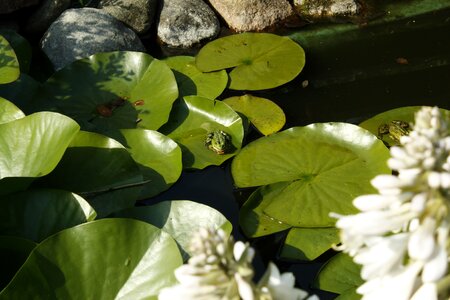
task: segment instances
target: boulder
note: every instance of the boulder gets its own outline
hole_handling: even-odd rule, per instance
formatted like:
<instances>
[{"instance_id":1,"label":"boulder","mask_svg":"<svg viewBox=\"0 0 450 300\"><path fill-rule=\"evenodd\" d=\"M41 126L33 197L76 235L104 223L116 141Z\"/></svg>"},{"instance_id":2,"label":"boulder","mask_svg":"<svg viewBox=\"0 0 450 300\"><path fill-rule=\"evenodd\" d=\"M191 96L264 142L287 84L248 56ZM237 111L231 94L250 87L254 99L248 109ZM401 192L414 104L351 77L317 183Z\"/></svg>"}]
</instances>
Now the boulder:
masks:
<instances>
[{"instance_id":1,"label":"boulder","mask_svg":"<svg viewBox=\"0 0 450 300\"><path fill-rule=\"evenodd\" d=\"M51 25L44 35L41 41L41 48L48 57L56 70L58 70L78 59L87 57L98 52L120 51L145 51L145 48L136 33L119 21L107 13L98 9L92 8L81 8L79 9L68 9L56 20Z\"/></svg>"},{"instance_id":2,"label":"boulder","mask_svg":"<svg viewBox=\"0 0 450 300\"><path fill-rule=\"evenodd\" d=\"M150 28L152 24L154 19L157 1L155 0L101 0L99 3L98 8L108 13L120 21L124 23L134 30L137 34L143 34L147 32Z\"/></svg>"},{"instance_id":3,"label":"boulder","mask_svg":"<svg viewBox=\"0 0 450 300\"><path fill-rule=\"evenodd\" d=\"M205 3L201 0L162 0L157 31L158 38L165 44L170 47L188 48L200 43L205 40L209 40L217 36L220 30L220 24L212 9Z\"/></svg>"},{"instance_id":4,"label":"boulder","mask_svg":"<svg viewBox=\"0 0 450 300\"><path fill-rule=\"evenodd\" d=\"M310 22L320 22L324 21L339 22L354 21L361 18L362 8L358 0L325 0L321 1L313 0L293 0L294 7L298 14L304 19Z\"/></svg>"},{"instance_id":5,"label":"boulder","mask_svg":"<svg viewBox=\"0 0 450 300\"><path fill-rule=\"evenodd\" d=\"M209 0L210 3L226 22L230 28L238 32L251 31L261 31L276 26L285 22L289 22L295 15L295 14L288 0Z\"/></svg>"},{"instance_id":6,"label":"boulder","mask_svg":"<svg viewBox=\"0 0 450 300\"><path fill-rule=\"evenodd\" d=\"M0 14L6 14L17 10L23 8L38 4L40 0L1 0L0 3Z\"/></svg>"},{"instance_id":7,"label":"boulder","mask_svg":"<svg viewBox=\"0 0 450 300\"><path fill-rule=\"evenodd\" d=\"M65 10L70 6L72 0L43 0L40 6L30 17L27 22L26 27L26 31L33 33L43 32L47 30L51 23Z\"/></svg>"}]
</instances>

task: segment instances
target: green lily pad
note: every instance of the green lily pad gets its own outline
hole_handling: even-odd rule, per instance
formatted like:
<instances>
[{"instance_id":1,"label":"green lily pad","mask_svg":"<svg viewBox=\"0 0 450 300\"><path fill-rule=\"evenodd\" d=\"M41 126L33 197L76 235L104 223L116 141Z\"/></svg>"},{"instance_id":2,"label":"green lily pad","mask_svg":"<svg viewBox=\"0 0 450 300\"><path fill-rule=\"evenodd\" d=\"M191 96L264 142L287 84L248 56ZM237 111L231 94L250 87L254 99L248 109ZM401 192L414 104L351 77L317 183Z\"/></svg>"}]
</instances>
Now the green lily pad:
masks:
<instances>
[{"instance_id":1,"label":"green lily pad","mask_svg":"<svg viewBox=\"0 0 450 300\"><path fill-rule=\"evenodd\" d=\"M0 236L0 264L2 267L0 274L0 291L8 284L26 260L31 251L33 250L36 245L34 242L21 238L9 236Z\"/></svg>"},{"instance_id":2,"label":"green lily pad","mask_svg":"<svg viewBox=\"0 0 450 300\"><path fill-rule=\"evenodd\" d=\"M289 82L299 74L305 65L305 54L303 49L296 43L289 38L267 33L242 33L217 39L205 45L199 52L196 58L196 64L199 69L204 72L210 72L229 68L233 68L229 74L230 80L229 88L237 90L259 90L273 88Z\"/></svg>"},{"instance_id":3,"label":"green lily pad","mask_svg":"<svg viewBox=\"0 0 450 300\"><path fill-rule=\"evenodd\" d=\"M77 195L66 191L45 189L35 189L23 192L5 196L0 199L0 235L9 235L18 236L39 242L51 235L64 229L95 219L96 213L84 199Z\"/></svg>"},{"instance_id":4,"label":"green lily pad","mask_svg":"<svg viewBox=\"0 0 450 300\"><path fill-rule=\"evenodd\" d=\"M279 131L285 125L286 119L285 115L282 109L271 100L250 95L232 97L222 100L236 111L244 115L255 127L258 131L264 135L269 135Z\"/></svg>"},{"instance_id":5,"label":"green lily pad","mask_svg":"<svg viewBox=\"0 0 450 300\"><path fill-rule=\"evenodd\" d=\"M8 177L41 177L51 172L56 166L68 146L79 130L78 124L71 119L58 113L46 112L40 112L6 123L0 125L0 179Z\"/></svg>"},{"instance_id":6,"label":"green lily pad","mask_svg":"<svg viewBox=\"0 0 450 300\"><path fill-rule=\"evenodd\" d=\"M253 238L268 235L286 230L292 227L292 226L275 219L264 213L264 209L270 204L270 199L274 198L281 191L281 187L288 185L290 182L281 182L270 185L262 186L252 193L239 211L239 223L244 233L247 237Z\"/></svg>"},{"instance_id":7,"label":"green lily pad","mask_svg":"<svg viewBox=\"0 0 450 300\"><path fill-rule=\"evenodd\" d=\"M336 300L357 300L362 299L362 295L357 293L357 289L356 287L345 291L346 292L341 293L337 298L336 296Z\"/></svg>"},{"instance_id":8,"label":"green lily pad","mask_svg":"<svg viewBox=\"0 0 450 300\"><path fill-rule=\"evenodd\" d=\"M289 232L283 245L280 254L281 258L297 260L313 260L315 259L328 250L335 244L340 243L339 230L334 227L328 228L292 228Z\"/></svg>"},{"instance_id":9,"label":"green lily pad","mask_svg":"<svg viewBox=\"0 0 450 300\"><path fill-rule=\"evenodd\" d=\"M212 99L216 99L224 90L228 82L228 75L225 70L205 73L199 70L196 66L195 61L195 57L187 56L175 56L164 59L164 62L173 70L178 86L180 98L184 96L196 95Z\"/></svg>"},{"instance_id":10,"label":"green lily pad","mask_svg":"<svg viewBox=\"0 0 450 300\"><path fill-rule=\"evenodd\" d=\"M10 83L18 79L20 75L20 69L18 60L14 51L7 40L2 36L0 34L0 84Z\"/></svg>"},{"instance_id":11,"label":"green lily pad","mask_svg":"<svg viewBox=\"0 0 450 300\"><path fill-rule=\"evenodd\" d=\"M26 114L31 114L33 111L31 107L33 102L34 97L40 87L40 83L35 80L31 77L26 74L22 73L18 79L10 83L0 85L0 97L7 99L13 103L19 108Z\"/></svg>"},{"instance_id":12,"label":"green lily pad","mask_svg":"<svg viewBox=\"0 0 450 300\"><path fill-rule=\"evenodd\" d=\"M9 43L11 47L12 47L17 58L20 66L20 71L26 73L29 71L31 60L32 53L32 49L30 44L25 38L18 34L15 30L7 29L0 29L0 35L4 37Z\"/></svg>"},{"instance_id":13,"label":"green lily pad","mask_svg":"<svg viewBox=\"0 0 450 300\"><path fill-rule=\"evenodd\" d=\"M178 91L175 78L171 70L165 63L154 58L147 54L139 52L111 52L107 53L99 53L73 63L56 73L43 85L43 89L36 99L34 110L54 110L67 115L79 122L83 129L102 133L110 129L142 128L155 130L167 122L173 102L178 98Z\"/></svg>"},{"instance_id":14,"label":"green lily pad","mask_svg":"<svg viewBox=\"0 0 450 300\"><path fill-rule=\"evenodd\" d=\"M183 168L189 168L202 169L210 165L219 165L236 154L241 147L244 133L243 130L242 120L236 112L225 103L198 96L186 96L175 105L168 123L159 130L167 135L178 143L182 149L183 153ZM230 136L232 145L229 153L220 155L209 149L205 145L207 134L220 129Z\"/></svg>"},{"instance_id":15,"label":"green lily pad","mask_svg":"<svg viewBox=\"0 0 450 300\"><path fill-rule=\"evenodd\" d=\"M120 132L124 138L118 139L128 150L135 161L138 165L145 181L149 183L144 184L139 199L143 199L152 197L166 190L177 181L181 174L182 168L182 155L181 150L177 143L168 137L156 131L140 129L122 129Z\"/></svg>"},{"instance_id":16,"label":"green lily pad","mask_svg":"<svg viewBox=\"0 0 450 300\"><path fill-rule=\"evenodd\" d=\"M57 167L47 176L35 183L39 186L50 187L70 191L78 194L87 200L97 213L98 217L104 217L115 211L130 207L133 207L142 190L142 186L146 183L139 168L125 147L118 142L112 139L102 135L90 132L80 131L68 147Z\"/></svg>"},{"instance_id":17,"label":"green lily pad","mask_svg":"<svg viewBox=\"0 0 450 300\"><path fill-rule=\"evenodd\" d=\"M43 241L33 250L25 263L12 280L0 294L0 299L152 299L156 299L161 288L177 283L172 272L183 263L176 244L170 235L151 225L140 221L128 219L104 219L83 224L60 232Z\"/></svg>"},{"instance_id":18,"label":"green lily pad","mask_svg":"<svg viewBox=\"0 0 450 300\"><path fill-rule=\"evenodd\" d=\"M339 253L332 257L321 269L314 282L314 287L323 290L340 294L356 288L365 282L363 280L360 276L361 267L353 262L351 257L344 253Z\"/></svg>"},{"instance_id":19,"label":"green lily pad","mask_svg":"<svg viewBox=\"0 0 450 300\"><path fill-rule=\"evenodd\" d=\"M280 191L273 197L261 200L270 202L264 209L264 213L273 218L296 227L329 227L334 225L335 220L329 216L330 212L345 214L355 213L357 209L352 205L352 200L358 195L371 193L375 190L370 184L370 180L378 174L391 172L385 163L389 157L389 152L382 142L369 132L355 125L344 123L319 123L301 127L295 127L254 141L241 150L232 163L232 173L235 183L239 187L245 187L265 185L278 182L289 182L289 184L279 186Z\"/></svg>"},{"instance_id":20,"label":"green lily pad","mask_svg":"<svg viewBox=\"0 0 450 300\"><path fill-rule=\"evenodd\" d=\"M11 102L1 97L0 98L0 124L7 123L14 120L19 119L24 117L25 115L20 109Z\"/></svg>"},{"instance_id":21,"label":"green lily pad","mask_svg":"<svg viewBox=\"0 0 450 300\"><path fill-rule=\"evenodd\" d=\"M111 216L117 217L132 218L144 221L154 225L169 233L177 242L184 260L185 261L190 257L191 253L189 246L193 236L197 234L201 228L212 228L216 229L221 228L229 235L232 230L232 224L218 211L208 206L191 201L185 200L179 200L175 201L165 201L150 206L140 207L136 207L118 212Z\"/></svg>"}]
</instances>

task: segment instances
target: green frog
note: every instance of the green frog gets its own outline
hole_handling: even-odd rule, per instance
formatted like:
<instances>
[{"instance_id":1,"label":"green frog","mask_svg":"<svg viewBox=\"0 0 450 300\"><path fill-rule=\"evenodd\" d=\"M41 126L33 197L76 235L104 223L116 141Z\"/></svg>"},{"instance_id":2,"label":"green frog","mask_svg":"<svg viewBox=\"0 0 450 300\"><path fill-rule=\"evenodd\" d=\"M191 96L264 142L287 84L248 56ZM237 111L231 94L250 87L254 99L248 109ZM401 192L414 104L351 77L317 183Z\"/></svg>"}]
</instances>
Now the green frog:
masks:
<instances>
[{"instance_id":1,"label":"green frog","mask_svg":"<svg viewBox=\"0 0 450 300\"><path fill-rule=\"evenodd\" d=\"M230 151L232 147L231 140L231 136L225 132L221 130L215 130L213 131L208 133L205 140L205 146L210 150L214 152L219 155L221 155L225 154Z\"/></svg>"},{"instance_id":2,"label":"green frog","mask_svg":"<svg viewBox=\"0 0 450 300\"><path fill-rule=\"evenodd\" d=\"M400 143L400 139L401 137L409 134L411 130L409 123L399 120L392 120L387 124L383 124L378 127L378 139L382 139L384 135L388 134L390 138L398 144Z\"/></svg>"}]
</instances>

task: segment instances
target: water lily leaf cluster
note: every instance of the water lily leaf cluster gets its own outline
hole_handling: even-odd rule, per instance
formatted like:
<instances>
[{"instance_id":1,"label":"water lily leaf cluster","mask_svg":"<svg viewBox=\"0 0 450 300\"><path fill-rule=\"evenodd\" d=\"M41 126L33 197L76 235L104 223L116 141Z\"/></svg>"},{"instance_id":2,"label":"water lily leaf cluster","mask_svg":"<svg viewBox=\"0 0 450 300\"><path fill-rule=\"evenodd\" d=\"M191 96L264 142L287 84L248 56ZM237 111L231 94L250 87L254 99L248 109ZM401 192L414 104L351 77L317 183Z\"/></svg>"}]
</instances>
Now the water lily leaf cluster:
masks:
<instances>
[{"instance_id":1,"label":"water lily leaf cluster","mask_svg":"<svg viewBox=\"0 0 450 300\"><path fill-rule=\"evenodd\" d=\"M333 228L335 220L329 216L330 212L348 214L356 211L351 202L356 196L374 191L369 181L374 175L390 172L385 163L390 154L384 144L369 132L355 125L344 123L317 123L302 127L295 127L257 140L245 146L232 162L232 174L237 187L259 187L244 204L240 214L240 222L245 234L250 237L256 237L286 230L290 230L281 252L282 257L313 260L340 240Z\"/></svg>"}]
</instances>

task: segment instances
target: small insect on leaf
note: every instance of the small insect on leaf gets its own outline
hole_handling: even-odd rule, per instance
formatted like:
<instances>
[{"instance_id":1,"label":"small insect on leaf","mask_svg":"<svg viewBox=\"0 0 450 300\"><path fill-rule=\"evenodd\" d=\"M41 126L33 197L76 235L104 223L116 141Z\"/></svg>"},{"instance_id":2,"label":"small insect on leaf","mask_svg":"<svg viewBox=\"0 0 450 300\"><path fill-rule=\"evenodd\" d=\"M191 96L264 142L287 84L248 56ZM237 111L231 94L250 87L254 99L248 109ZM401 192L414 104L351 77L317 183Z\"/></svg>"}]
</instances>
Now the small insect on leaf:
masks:
<instances>
[{"instance_id":1,"label":"small insect on leaf","mask_svg":"<svg viewBox=\"0 0 450 300\"><path fill-rule=\"evenodd\" d=\"M141 106L145 104L144 100L138 100L132 103L134 104L132 105L137 106Z\"/></svg>"}]
</instances>

